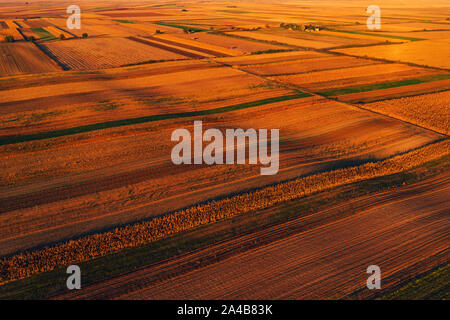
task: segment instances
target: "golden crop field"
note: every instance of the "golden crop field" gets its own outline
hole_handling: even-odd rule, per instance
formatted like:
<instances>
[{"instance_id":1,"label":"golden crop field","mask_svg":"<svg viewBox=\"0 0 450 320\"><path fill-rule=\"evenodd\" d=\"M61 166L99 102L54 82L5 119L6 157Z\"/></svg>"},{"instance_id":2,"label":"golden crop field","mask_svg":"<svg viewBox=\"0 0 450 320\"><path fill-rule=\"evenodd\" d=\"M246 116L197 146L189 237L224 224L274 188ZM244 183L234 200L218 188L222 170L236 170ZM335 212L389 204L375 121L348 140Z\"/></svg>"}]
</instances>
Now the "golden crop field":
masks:
<instances>
[{"instance_id":1,"label":"golden crop field","mask_svg":"<svg viewBox=\"0 0 450 320\"><path fill-rule=\"evenodd\" d=\"M380 0L380 28L371 27L367 5L363 0L271 1L161 1L83 0L78 4L81 16L71 15L66 2L44 0L19 4L11 0L0 2L0 299L257 299L364 299L414 297L448 299L448 276L438 270L448 268L448 220L445 215L449 205L449 113L450 91L449 45L450 5L444 0L421 1ZM366 267L376 264L382 269L382 289L368 290ZM67 268L74 264L81 268L81 289L71 289Z\"/></svg>"},{"instance_id":2,"label":"golden crop field","mask_svg":"<svg viewBox=\"0 0 450 320\"><path fill-rule=\"evenodd\" d=\"M443 92L396 99L366 104L365 107L378 112L388 114L394 117L403 119L407 121L415 123L422 126L431 128L444 134L448 135L450 131L450 111L449 107L450 95L450 91Z\"/></svg>"},{"instance_id":3,"label":"golden crop field","mask_svg":"<svg viewBox=\"0 0 450 320\"><path fill-rule=\"evenodd\" d=\"M421 65L441 68L450 69L450 41L447 36L447 39L439 39L405 43L401 44L381 46L368 48L358 48L338 49L337 52L360 56L366 56L400 62L409 62Z\"/></svg>"},{"instance_id":4,"label":"golden crop field","mask_svg":"<svg viewBox=\"0 0 450 320\"><path fill-rule=\"evenodd\" d=\"M87 70L108 68L157 60L170 60L183 59L183 56L156 48L150 51L145 45L123 38L116 39L112 38L96 38L98 39L77 40L57 42L53 42L45 45L48 49L58 60L71 69L78 70Z\"/></svg>"},{"instance_id":5,"label":"golden crop field","mask_svg":"<svg viewBox=\"0 0 450 320\"><path fill-rule=\"evenodd\" d=\"M0 43L0 76L9 76L27 73L36 73L55 72L60 70L56 64L50 60L34 45L30 43L20 43L16 44Z\"/></svg>"}]
</instances>

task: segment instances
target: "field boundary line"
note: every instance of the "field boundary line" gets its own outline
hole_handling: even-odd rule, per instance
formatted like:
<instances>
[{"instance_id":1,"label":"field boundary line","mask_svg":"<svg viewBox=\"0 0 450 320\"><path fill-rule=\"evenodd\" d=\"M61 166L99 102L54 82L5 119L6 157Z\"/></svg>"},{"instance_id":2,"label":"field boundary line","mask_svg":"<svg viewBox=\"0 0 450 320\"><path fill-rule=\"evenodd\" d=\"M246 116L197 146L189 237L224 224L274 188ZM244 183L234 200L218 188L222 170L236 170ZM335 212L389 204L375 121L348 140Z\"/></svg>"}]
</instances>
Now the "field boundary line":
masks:
<instances>
[{"instance_id":1,"label":"field boundary line","mask_svg":"<svg viewBox=\"0 0 450 320\"><path fill-rule=\"evenodd\" d=\"M259 77L271 83L293 90L310 94L310 95L320 97L326 99L330 101L334 101L340 103L362 110L385 117L391 119L405 123L437 134L441 136L449 137L449 135L439 132L433 129L428 128L421 125L417 124L404 120L379 112L365 108L358 104L353 103L346 101L340 101L336 98L329 96L324 95L319 92L315 92L300 86L289 84L283 83L276 80L268 78L269 76L261 75L248 70L242 69L237 66L238 69L251 75ZM230 67L230 65L217 61L225 66ZM450 79L450 74L447 75ZM450 90L450 89L447 89L443 91ZM376 91L375 89L371 91ZM384 100L389 100L388 98Z\"/></svg>"},{"instance_id":2,"label":"field boundary line","mask_svg":"<svg viewBox=\"0 0 450 320\"><path fill-rule=\"evenodd\" d=\"M0 146L46 139L72 135L106 129L125 126L179 118L185 118L208 115L225 113L280 102L310 97L312 95L308 93L298 93L294 94L281 96L270 98L229 106L203 110L177 113L153 115L141 117L117 120L63 129L53 131L49 131L26 135L18 136L9 136L0 138Z\"/></svg>"}]
</instances>

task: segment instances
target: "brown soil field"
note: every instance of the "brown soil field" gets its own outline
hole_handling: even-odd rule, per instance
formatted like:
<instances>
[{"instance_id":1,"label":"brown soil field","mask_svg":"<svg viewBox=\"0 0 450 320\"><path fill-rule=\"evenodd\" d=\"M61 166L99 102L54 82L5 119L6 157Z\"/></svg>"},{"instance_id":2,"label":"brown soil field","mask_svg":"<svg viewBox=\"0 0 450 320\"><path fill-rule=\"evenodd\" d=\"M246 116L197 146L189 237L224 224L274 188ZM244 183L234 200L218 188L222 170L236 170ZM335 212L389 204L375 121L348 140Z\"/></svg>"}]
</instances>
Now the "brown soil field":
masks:
<instances>
[{"instance_id":1,"label":"brown soil field","mask_svg":"<svg viewBox=\"0 0 450 320\"><path fill-rule=\"evenodd\" d=\"M7 76L30 73L35 73L56 72L62 70L32 43L0 43L0 77Z\"/></svg>"},{"instance_id":2,"label":"brown soil field","mask_svg":"<svg viewBox=\"0 0 450 320\"><path fill-rule=\"evenodd\" d=\"M193 35L184 34L176 35L178 37L195 41L199 42L200 44L204 43L210 45L223 47L233 51L237 54L240 53L245 53L245 54L262 51L275 50L281 50L285 48L283 47L267 44L251 41L230 37L219 35L204 33L198 33Z\"/></svg>"},{"instance_id":3,"label":"brown soil field","mask_svg":"<svg viewBox=\"0 0 450 320\"><path fill-rule=\"evenodd\" d=\"M141 101L149 100L157 111L159 106L154 104L159 98L164 99L172 98L173 102L177 104L184 101L192 103L186 108L194 108L196 102L205 102L209 103L227 98L247 95L252 92L257 93L261 91L267 91L269 86L265 80L235 69L210 65L210 68L199 68L192 71L188 68L163 74L164 69L149 75L145 72L132 80L120 77L116 80L112 80L106 83L100 79L93 81L83 81L35 86L27 88L15 88L8 91L8 95L0 95L0 102L2 106L16 104L18 108L25 106L27 102L35 103L36 109L48 108L49 104L58 106L66 104L65 100L59 101L58 96L77 95L78 103L82 103L89 98L89 93L96 94L98 99L96 102L105 101L105 94L112 92L118 97ZM193 84L202 84L206 89L200 93ZM221 90L225 86L229 86L227 91ZM160 110L159 114L165 114L166 110ZM189 109L179 109L179 111L189 111ZM25 108L30 110L29 105Z\"/></svg>"},{"instance_id":4,"label":"brown soil field","mask_svg":"<svg viewBox=\"0 0 450 320\"><path fill-rule=\"evenodd\" d=\"M28 19L21 22L22 23L23 23L30 28L42 28L51 26L51 23L48 21L44 19Z\"/></svg>"},{"instance_id":5,"label":"brown soil field","mask_svg":"<svg viewBox=\"0 0 450 320\"><path fill-rule=\"evenodd\" d=\"M349 67L377 64L373 60L361 59L350 57L341 57L331 56L320 58L303 60L299 61L292 61L260 65L243 66L242 69L256 74L268 76L269 75L293 74L302 73L306 73L320 70L337 69Z\"/></svg>"},{"instance_id":6,"label":"brown soil field","mask_svg":"<svg viewBox=\"0 0 450 320\"><path fill-rule=\"evenodd\" d=\"M284 83L298 86L313 91L318 91L349 87L356 87L362 85L419 78L427 76L446 73L443 71L439 71L425 68L413 67L403 64L377 64L359 67L353 67L313 72L305 74L272 77L271 79Z\"/></svg>"},{"instance_id":7,"label":"brown soil field","mask_svg":"<svg viewBox=\"0 0 450 320\"><path fill-rule=\"evenodd\" d=\"M238 51L234 51L230 49L225 48L222 46L213 45L196 41L194 40L186 39L169 35L160 35L154 38L164 43L171 44L185 48L206 53L218 57L222 57L242 55L242 52Z\"/></svg>"},{"instance_id":8,"label":"brown soil field","mask_svg":"<svg viewBox=\"0 0 450 320\"><path fill-rule=\"evenodd\" d=\"M421 65L450 69L450 40L429 40L425 41L420 41L401 44L381 46L361 48L356 48L340 49L335 51L358 56L366 56L390 60L393 61L409 62Z\"/></svg>"},{"instance_id":9,"label":"brown soil field","mask_svg":"<svg viewBox=\"0 0 450 320\"><path fill-rule=\"evenodd\" d=\"M346 34L332 32L328 32L324 30L318 31L308 31L304 32L294 31L278 28L274 29L273 28L269 29L264 29L263 33L267 34L271 34L284 37L306 41L320 42L324 45L318 46L312 43L311 47L318 49L326 47L338 47L351 45L354 46L369 45L377 43L383 42L383 40L379 38L360 35L353 37Z\"/></svg>"},{"instance_id":10,"label":"brown soil field","mask_svg":"<svg viewBox=\"0 0 450 320\"><path fill-rule=\"evenodd\" d=\"M332 44L323 42L318 39L318 40L299 39L281 35L259 32L240 31L238 32L231 32L228 34L242 37L270 42L274 42L276 43L289 45L297 47L302 47L320 49L331 48L336 46L336 44Z\"/></svg>"},{"instance_id":11,"label":"brown soil field","mask_svg":"<svg viewBox=\"0 0 450 320\"><path fill-rule=\"evenodd\" d=\"M118 262L121 274L71 295L56 298L180 299L184 298L289 299L375 298L376 293L364 291L367 265L376 264L383 268L383 288L390 290L448 260L448 208L450 177L448 173L450 80L445 80L449 70L450 5L443 0L424 1L378 0L383 12L381 30L369 31L367 25L367 3L361 0L294 2L257 1L223 2L191 1L151 3L83 0L81 29L67 30L66 4L47 0L18 4L12 0L0 2L0 41L7 35L14 35L14 43L0 42L0 296L39 296L52 284L50 278L66 265L88 262L89 266L133 252L162 247L144 263L139 258L127 260L130 271ZM273 176L262 175L261 168L268 165L174 165L170 154L177 143L171 140L174 130L184 128L192 133L194 122L201 120L206 129L279 129L279 171ZM137 270L138 266L158 261L160 255L181 254ZM41 37L32 29L41 27L56 37ZM218 157L243 145L215 150Z\"/></svg>"},{"instance_id":12,"label":"brown soil field","mask_svg":"<svg viewBox=\"0 0 450 320\"><path fill-rule=\"evenodd\" d=\"M57 41L46 44L46 46L51 53L56 56L58 60L72 69L79 70L89 70L116 67L129 64L134 64L154 60L166 60L183 59L183 56L170 52L156 48L150 50L144 45L127 39L119 38L94 38L92 39L79 39L68 41Z\"/></svg>"},{"instance_id":13,"label":"brown soil field","mask_svg":"<svg viewBox=\"0 0 450 320\"><path fill-rule=\"evenodd\" d=\"M133 37L129 37L128 39L150 46L150 47L157 48L178 54L183 56L186 58L197 59L210 58L214 56L210 52L206 53L199 50L193 50L192 46L189 47L184 45L180 45L172 41L162 40L158 39L152 36L143 38Z\"/></svg>"},{"instance_id":14,"label":"brown soil field","mask_svg":"<svg viewBox=\"0 0 450 320\"><path fill-rule=\"evenodd\" d=\"M70 299L267 299L339 299L365 288L367 276L365 270L370 265L379 265L383 273L383 290L388 290L400 281L402 272L448 249L447 234L448 217L445 213L449 204L450 176L446 174L437 179L391 192L372 195L357 200L365 205L362 210L355 201L357 213L346 218L305 231L301 231L310 217L304 217L217 244L196 252L167 260L108 280L99 284L91 285L76 293L63 294L57 298ZM411 279L416 275L433 267L422 263L422 269L416 268L406 276ZM315 215L323 215L342 211L340 206ZM262 245L254 247L260 241Z\"/></svg>"},{"instance_id":15,"label":"brown soil field","mask_svg":"<svg viewBox=\"0 0 450 320\"><path fill-rule=\"evenodd\" d=\"M286 52L274 53L269 53L257 55L246 55L237 57L221 58L215 60L225 64L238 66L241 65L264 64L274 63L281 62L297 60L303 60L324 57L331 57L325 53L321 53L309 51L290 51Z\"/></svg>"},{"instance_id":16,"label":"brown soil field","mask_svg":"<svg viewBox=\"0 0 450 320\"><path fill-rule=\"evenodd\" d=\"M155 12L148 11L142 12L141 11L135 12L128 10L125 12L102 12L101 15L115 18L132 17L161 17L166 16L166 14Z\"/></svg>"},{"instance_id":17,"label":"brown soil field","mask_svg":"<svg viewBox=\"0 0 450 320\"><path fill-rule=\"evenodd\" d=\"M133 79L153 75L171 73L191 70L206 69L220 66L209 62L211 61L178 60L153 63L117 68L105 69L92 72L67 71L63 73L55 74L24 75L11 77L5 77L0 84L0 90L20 89L36 87L42 87L44 78L46 85L61 84L72 82L117 80L122 79ZM6 108L0 108L2 112Z\"/></svg>"},{"instance_id":18,"label":"brown soil field","mask_svg":"<svg viewBox=\"0 0 450 320\"><path fill-rule=\"evenodd\" d=\"M450 113L449 109L450 91L445 91L445 92L409 97L366 104L363 106L366 108L420 125L448 135L450 132Z\"/></svg>"},{"instance_id":19,"label":"brown soil field","mask_svg":"<svg viewBox=\"0 0 450 320\"><path fill-rule=\"evenodd\" d=\"M116 129L105 132L81 142L60 142L56 148L33 149L28 152L2 151L2 180L4 185L15 185L4 190L0 205L3 212L1 218L5 226L1 248L9 251L45 243L52 239L65 239L69 236L94 230L126 221L130 222L179 209L185 206L221 196L279 182L350 163L363 163L370 160L381 159L411 150L436 140L439 136L395 121L373 116L365 111L360 111L335 102L314 98L305 98L295 102L280 103L252 110L233 112L219 118L213 116L205 118L205 126L218 128L227 127L231 124L236 127L249 128L279 127L283 135L280 145L280 173L275 176L260 177L256 167L238 166L231 171L222 167L176 167L170 163L170 133L174 128L193 126L190 122L164 122L155 130L148 126L138 126L134 129L126 128L112 142L109 138ZM41 165L31 168L27 164L30 160ZM216 185L214 177L221 176L222 184ZM320 120L320 129L313 124ZM39 143L29 142L30 147ZM25 220L18 219L22 214ZM134 200L129 198L130 191Z\"/></svg>"},{"instance_id":20,"label":"brown soil field","mask_svg":"<svg viewBox=\"0 0 450 320\"><path fill-rule=\"evenodd\" d=\"M337 98L341 101L348 102L352 102L367 103L376 101L403 97L416 95L421 94L437 92L450 89L450 80L443 80L439 81L434 81L426 83L419 84L379 90L341 95Z\"/></svg>"}]
</instances>

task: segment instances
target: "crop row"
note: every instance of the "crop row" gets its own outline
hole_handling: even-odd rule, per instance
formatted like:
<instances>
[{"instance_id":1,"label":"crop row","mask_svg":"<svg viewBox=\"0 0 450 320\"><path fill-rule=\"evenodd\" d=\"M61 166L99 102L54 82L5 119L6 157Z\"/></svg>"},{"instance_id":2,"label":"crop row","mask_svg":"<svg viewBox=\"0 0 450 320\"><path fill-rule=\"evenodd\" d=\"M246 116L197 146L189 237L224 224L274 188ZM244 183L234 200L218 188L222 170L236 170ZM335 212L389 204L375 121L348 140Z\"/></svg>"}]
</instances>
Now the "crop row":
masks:
<instances>
[{"instance_id":1,"label":"crop row","mask_svg":"<svg viewBox=\"0 0 450 320\"><path fill-rule=\"evenodd\" d=\"M309 176L224 199L214 201L155 218L151 220L115 229L111 231L92 235L35 251L27 252L4 258L0 261L0 283L31 276L36 273L50 271L60 267L106 255L125 249L142 245L161 239L169 237L177 233L238 215L267 208L283 202L295 199L337 186L401 172L448 154L450 150L450 141L445 140L402 155L397 156L386 160Z\"/></svg>"}]
</instances>

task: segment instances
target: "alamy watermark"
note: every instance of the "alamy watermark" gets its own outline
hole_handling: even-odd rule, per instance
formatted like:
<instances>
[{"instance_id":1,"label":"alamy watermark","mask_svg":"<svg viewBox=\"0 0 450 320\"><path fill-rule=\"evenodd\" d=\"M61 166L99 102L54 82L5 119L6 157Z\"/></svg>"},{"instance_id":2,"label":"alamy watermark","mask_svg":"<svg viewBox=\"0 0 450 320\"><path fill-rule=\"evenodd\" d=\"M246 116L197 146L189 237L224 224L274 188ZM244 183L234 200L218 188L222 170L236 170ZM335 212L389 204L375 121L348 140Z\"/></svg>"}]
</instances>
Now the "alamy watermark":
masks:
<instances>
[{"instance_id":1,"label":"alamy watermark","mask_svg":"<svg viewBox=\"0 0 450 320\"><path fill-rule=\"evenodd\" d=\"M67 268L66 273L71 275L67 278L66 284L68 289L71 290L75 290L73 289L80 290L81 288L81 270L79 266L75 265L71 265Z\"/></svg>"},{"instance_id":2,"label":"alamy watermark","mask_svg":"<svg viewBox=\"0 0 450 320\"><path fill-rule=\"evenodd\" d=\"M368 289L371 290L377 289L381 289L381 270L379 266L375 265L372 265L367 268L367 273L372 275L367 279L367 280L366 284Z\"/></svg>"},{"instance_id":3,"label":"alamy watermark","mask_svg":"<svg viewBox=\"0 0 450 320\"><path fill-rule=\"evenodd\" d=\"M381 29L381 10L379 6L375 5L371 5L367 8L366 13L370 15L367 20L366 25L367 23L367 28L372 31Z\"/></svg>"},{"instance_id":4,"label":"alamy watermark","mask_svg":"<svg viewBox=\"0 0 450 320\"><path fill-rule=\"evenodd\" d=\"M224 134L218 129L209 129L203 132L203 126L202 121L194 121L193 137L188 129L178 129L173 131L171 139L175 142L179 142L173 147L171 155L172 161L175 165L188 164L200 165L201 164L214 165L250 164L255 165L259 163L264 166L260 170L261 175L274 175L278 173L279 169L279 129L270 129L270 139L268 136L268 129L249 129L245 131L242 129L226 129ZM204 149L203 142L210 142ZM268 151L269 139L270 141L270 155ZM245 158L248 153L248 159Z\"/></svg>"},{"instance_id":5,"label":"alamy watermark","mask_svg":"<svg viewBox=\"0 0 450 320\"><path fill-rule=\"evenodd\" d=\"M81 29L81 10L79 6L75 5L71 5L67 8L66 12L67 14L71 14L68 18L66 22L67 28L71 30L77 29Z\"/></svg>"}]
</instances>

